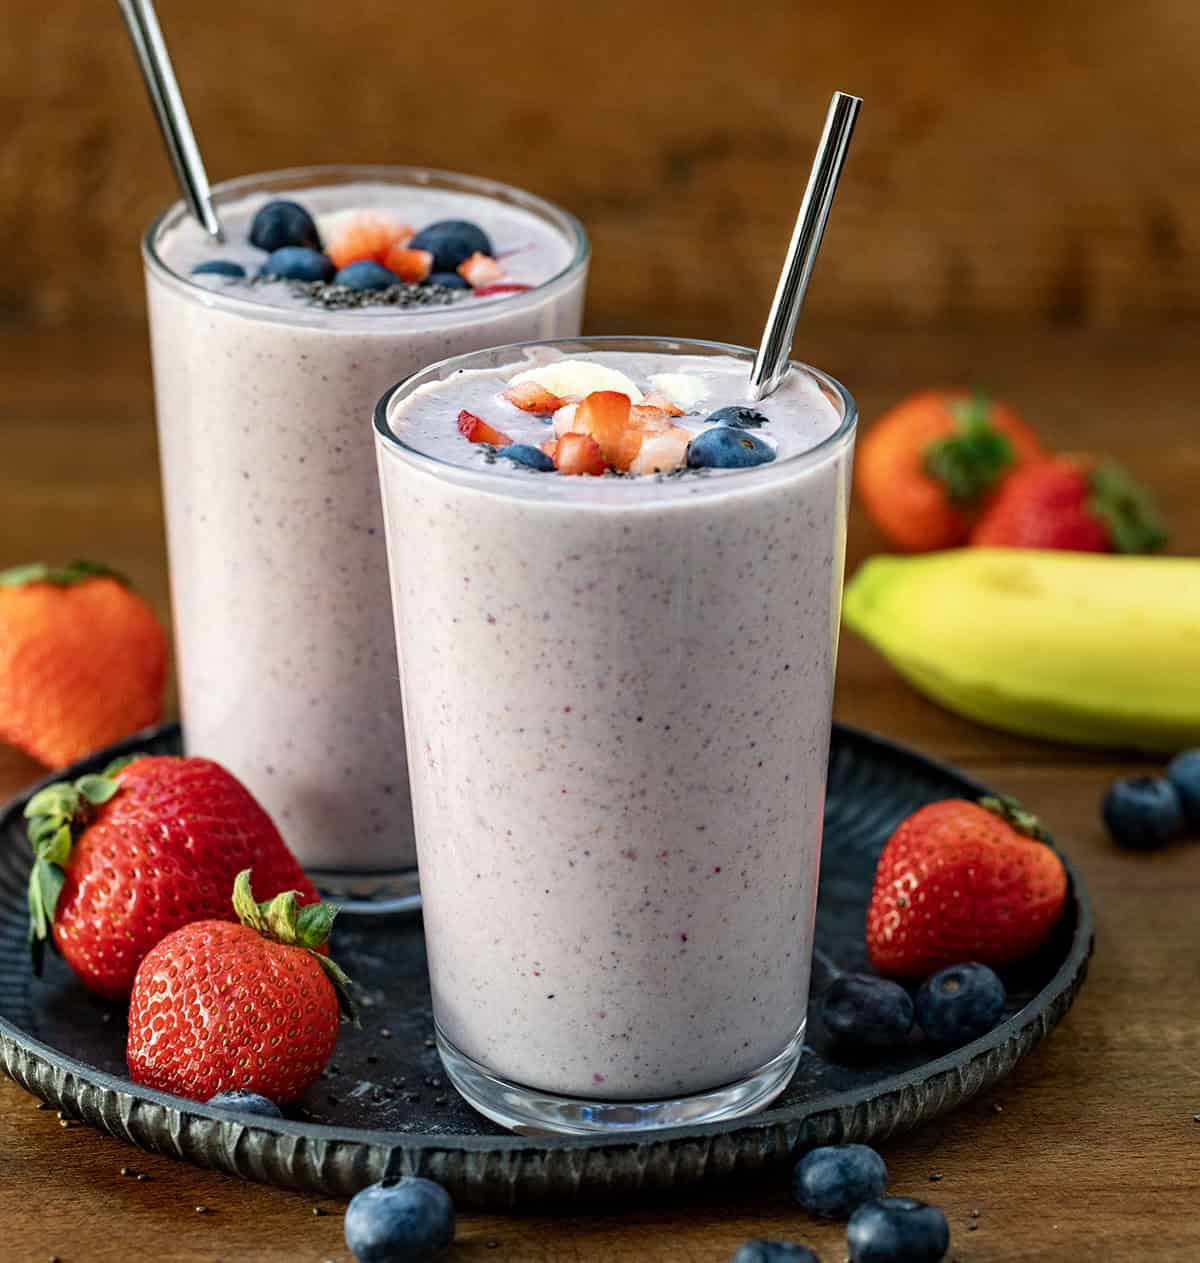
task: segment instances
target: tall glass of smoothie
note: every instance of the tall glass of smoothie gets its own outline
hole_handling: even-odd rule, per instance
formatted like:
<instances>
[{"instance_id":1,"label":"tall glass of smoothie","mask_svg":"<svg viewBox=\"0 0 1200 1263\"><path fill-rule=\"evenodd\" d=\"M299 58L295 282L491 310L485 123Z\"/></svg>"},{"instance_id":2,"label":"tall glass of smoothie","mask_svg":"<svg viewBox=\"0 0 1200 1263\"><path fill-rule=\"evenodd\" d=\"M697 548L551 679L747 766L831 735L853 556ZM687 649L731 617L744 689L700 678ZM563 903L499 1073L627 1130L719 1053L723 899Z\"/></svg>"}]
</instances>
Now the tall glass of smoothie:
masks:
<instances>
[{"instance_id":1,"label":"tall glass of smoothie","mask_svg":"<svg viewBox=\"0 0 1200 1263\"><path fill-rule=\"evenodd\" d=\"M294 852L324 888L369 908L392 909L416 902L415 855L395 642L387 594L385 544L373 453L363 438L363 420L389 383L443 357L514 340L577 334L586 279L588 240L576 219L536 197L490 181L422 169L329 167L247 177L214 190L227 241L216 247L178 203L150 226L144 249L170 562L178 674L186 749L221 761L247 783L276 819Z\"/></svg>"},{"instance_id":2,"label":"tall glass of smoothie","mask_svg":"<svg viewBox=\"0 0 1200 1263\"><path fill-rule=\"evenodd\" d=\"M628 338L516 345L450 359L412 376L384 396L376 411L377 444L399 648L431 978L440 1054L457 1088L482 1113L515 1130L622 1131L732 1118L762 1107L786 1086L801 1053L809 979L855 420L852 397L828 376L794 363L775 394L752 405L747 386L753 352L719 344Z\"/></svg>"}]
</instances>

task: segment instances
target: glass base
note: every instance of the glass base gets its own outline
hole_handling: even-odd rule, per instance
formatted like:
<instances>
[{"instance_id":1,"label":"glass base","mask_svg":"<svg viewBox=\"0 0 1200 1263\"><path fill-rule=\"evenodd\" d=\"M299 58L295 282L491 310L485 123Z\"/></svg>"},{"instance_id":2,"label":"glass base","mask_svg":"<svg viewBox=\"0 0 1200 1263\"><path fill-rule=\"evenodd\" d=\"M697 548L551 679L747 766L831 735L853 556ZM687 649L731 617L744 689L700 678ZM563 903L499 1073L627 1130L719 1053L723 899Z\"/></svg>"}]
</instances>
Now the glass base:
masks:
<instances>
[{"instance_id":1,"label":"glass base","mask_svg":"<svg viewBox=\"0 0 1200 1263\"><path fill-rule=\"evenodd\" d=\"M306 872L323 897L339 905L341 914L377 916L414 913L421 910L421 898L416 868L392 872L360 873L308 868Z\"/></svg>"},{"instance_id":2,"label":"glass base","mask_svg":"<svg viewBox=\"0 0 1200 1263\"><path fill-rule=\"evenodd\" d=\"M574 1135L626 1134L730 1120L754 1113L772 1102L789 1083L802 1054L804 1024L781 1053L740 1081L683 1097L644 1101L587 1100L543 1092L501 1079L462 1052L436 1028L438 1051L450 1081L473 1108L491 1120L519 1134L552 1133Z\"/></svg>"}]
</instances>

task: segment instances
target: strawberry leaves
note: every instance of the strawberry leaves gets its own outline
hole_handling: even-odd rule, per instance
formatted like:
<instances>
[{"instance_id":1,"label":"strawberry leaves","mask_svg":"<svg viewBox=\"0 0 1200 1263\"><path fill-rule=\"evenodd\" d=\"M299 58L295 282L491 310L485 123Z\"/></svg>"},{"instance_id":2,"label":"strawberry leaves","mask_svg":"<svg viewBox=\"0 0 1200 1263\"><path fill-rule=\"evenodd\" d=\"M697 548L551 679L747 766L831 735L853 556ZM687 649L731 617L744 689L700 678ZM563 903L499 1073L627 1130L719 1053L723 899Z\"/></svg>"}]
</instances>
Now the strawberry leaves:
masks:
<instances>
[{"instance_id":1,"label":"strawberry leaves","mask_svg":"<svg viewBox=\"0 0 1200 1263\"><path fill-rule=\"evenodd\" d=\"M78 560L59 567L53 567L45 563L33 563L13 568L0 572L0 587L19 587L34 583L47 583L60 587L70 587L90 578L106 577L115 579L128 587L128 582L124 577L104 564L83 560Z\"/></svg>"},{"instance_id":2,"label":"strawberry leaves","mask_svg":"<svg viewBox=\"0 0 1200 1263\"><path fill-rule=\"evenodd\" d=\"M1142 554L1157 551L1166 543L1167 535L1163 522L1148 491L1115 464L1103 464L1092 470L1089 475L1090 497L1087 508L1106 523L1115 552L1127 554Z\"/></svg>"},{"instance_id":3,"label":"strawberry leaves","mask_svg":"<svg viewBox=\"0 0 1200 1263\"><path fill-rule=\"evenodd\" d=\"M927 446L922 455L925 472L942 484L952 501L962 506L975 504L1015 460L1015 452L1009 439L991 424L989 401L984 394L976 394L967 399L950 403L949 408L957 424L956 432Z\"/></svg>"},{"instance_id":4,"label":"strawberry leaves","mask_svg":"<svg viewBox=\"0 0 1200 1263\"><path fill-rule=\"evenodd\" d=\"M70 856L75 829L86 825L95 810L113 798L121 786L109 774L114 769L111 765L103 775L88 774L71 783L61 782L45 787L31 798L24 811L29 839L34 855L27 891L29 918L28 936L34 973L39 977L43 971L45 944L49 941L58 899L65 882L64 868Z\"/></svg>"},{"instance_id":5,"label":"strawberry leaves","mask_svg":"<svg viewBox=\"0 0 1200 1263\"><path fill-rule=\"evenodd\" d=\"M1024 836L1047 845L1051 844L1050 837L1037 816L1023 807L1017 799L1008 795L997 795L980 798L978 805L998 817L1006 823L1016 832Z\"/></svg>"}]
</instances>

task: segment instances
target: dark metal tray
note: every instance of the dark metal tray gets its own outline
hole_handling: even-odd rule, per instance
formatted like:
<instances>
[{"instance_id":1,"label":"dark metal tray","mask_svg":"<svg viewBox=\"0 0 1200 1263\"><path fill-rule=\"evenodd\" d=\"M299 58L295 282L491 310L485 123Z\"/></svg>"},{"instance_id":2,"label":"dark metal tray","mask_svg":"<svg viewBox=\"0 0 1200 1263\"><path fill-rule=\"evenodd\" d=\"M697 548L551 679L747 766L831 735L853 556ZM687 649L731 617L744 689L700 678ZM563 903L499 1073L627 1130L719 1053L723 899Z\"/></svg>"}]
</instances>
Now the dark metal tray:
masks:
<instances>
[{"instance_id":1,"label":"dark metal tray","mask_svg":"<svg viewBox=\"0 0 1200 1263\"><path fill-rule=\"evenodd\" d=\"M1065 1015L1084 979L1094 932L1087 897L1073 867L1067 912L1046 949L1008 975L1010 1014L991 1034L948 1055L934 1057L921 1041L867 1065L833 1059L817 1022L810 1023L810 1044L792 1083L768 1111L739 1122L677 1129L644 1139L517 1137L503 1132L471 1110L445 1081L434 1050L420 918L343 918L335 931L334 954L366 991L362 1029L343 1028L334 1061L324 1078L280 1121L244 1126L197 1103L138 1087L124 1077L125 1010L88 994L54 955L41 982L28 973L24 884L30 859L21 814L27 793L0 811L0 1063L15 1080L63 1111L142 1147L267 1183L341 1196L390 1174L423 1174L445 1185L461 1206L495 1207L591 1199L692 1186L751 1174L804 1146L834 1140L878 1140L944 1112L1005 1076ZM980 794L984 788L956 770L869 734L834 726L818 911L814 995L826 984L828 967L856 968L864 965L863 920L878 851L898 821L922 803L950 796ZM170 724L112 748L51 779L76 776L128 751L178 752L179 728Z\"/></svg>"}]
</instances>

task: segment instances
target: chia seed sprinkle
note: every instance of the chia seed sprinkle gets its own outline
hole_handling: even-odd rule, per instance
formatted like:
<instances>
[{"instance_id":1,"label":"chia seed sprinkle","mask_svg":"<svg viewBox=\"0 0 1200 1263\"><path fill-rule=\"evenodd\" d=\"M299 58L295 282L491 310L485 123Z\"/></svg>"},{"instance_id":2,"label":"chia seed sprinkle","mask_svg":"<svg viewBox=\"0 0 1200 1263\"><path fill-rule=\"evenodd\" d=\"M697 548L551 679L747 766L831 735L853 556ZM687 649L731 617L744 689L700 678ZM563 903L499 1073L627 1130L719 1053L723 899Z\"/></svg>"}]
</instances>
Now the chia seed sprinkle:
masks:
<instances>
[{"instance_id":1,"label":"chia seed sprinkle","mask_svg":"<svg viewBox=\"0 0 1200 1263\"><path fill-rule=\"evenodd\" d=\"M379 290L364 290L322 281L305 281L256 276L245 281L252 289L267 284L283 284L295 297L306 300L308 305L326 310L356 310L379 307L413 308L418 307L446 307L470 297L470 291L450 288L438 285L420 285L401 282Z\"/></svg>"}]
</instances>

